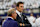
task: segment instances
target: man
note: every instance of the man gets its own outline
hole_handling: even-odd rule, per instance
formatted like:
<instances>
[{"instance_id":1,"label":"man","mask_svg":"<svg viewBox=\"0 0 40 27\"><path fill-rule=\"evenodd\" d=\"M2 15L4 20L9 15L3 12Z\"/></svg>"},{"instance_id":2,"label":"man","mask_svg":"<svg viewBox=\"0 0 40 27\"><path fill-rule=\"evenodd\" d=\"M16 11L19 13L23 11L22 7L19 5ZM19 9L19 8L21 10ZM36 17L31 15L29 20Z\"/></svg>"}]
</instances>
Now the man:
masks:
<instances>
[{"instance_id":1,"label":"man","mask_svg":"<svg viewBox=\"0 0 40 27\"><path fill-rule=\"evenodd\" d=\"M16 6L17 10L16 11L17 15L17 19L16 19L18 22L20 26L24 26L31 27L31 25L28 20L29 19L25 20L26 16L22 14L24 7L24 3L22 2L18 2Z\"/></svg>"},{"instance_id":2,"label":"man","mask_svg":"<svg viewBox=\"0 0 40 27\"><path fill-rule=\"evenodd\" d=\"M2 26L2 23L4 19L1 18L1 15L0 18L0 27Z\"/></svg>"},{"instance_id":3,"label":"man","mask_svg":"<svg viewBox=\"0 0 40 27\"><path fill-rule=\"evenodd\" d=\"M39 18L40 17L37 13L37 18Z\"/></svg>"},{"instance_id":4,"label":"man","mask_svg":"<svg viewBox=\"0 0 40 27\"><path fill-rule=\"evenodd\" d=\"M30 24L31 22L32 27L35 27L35 21L36 19L33 15L33 13L31 13L29 19Z\"/></svg>"},{"instance_id":5,"label":"man","mask_svg":"<svg viewBox=\"0 0 40 27\"><path fill-rule=\"evenodd\" d=\"M18 27L18 25L16 21L13 19L16 19L17 13L16 15L16 11L13 7L12 9L9 9L8 14L7 12L8 18L3 22L2 27Z\"/></svg>"},{"instance_id":6,"label":"man","mask_svg":"<svg viewBox=\"0 0 40 27\"><path fill-rule=\"evenodd\" d=\"M1 15L0 18L0 24L1 26L4 19L1 18Z\"/></svg>"},{"instance_id":7,"label":"man","mask_svg":"<svg viewBox=\"0 0 40 27\"><path fill-rule=\"evenodd\" d=\"M36 26L36 27L40 27L40 17L38 18L37 18L35 22Z\"/></svg>"}]
</instances>

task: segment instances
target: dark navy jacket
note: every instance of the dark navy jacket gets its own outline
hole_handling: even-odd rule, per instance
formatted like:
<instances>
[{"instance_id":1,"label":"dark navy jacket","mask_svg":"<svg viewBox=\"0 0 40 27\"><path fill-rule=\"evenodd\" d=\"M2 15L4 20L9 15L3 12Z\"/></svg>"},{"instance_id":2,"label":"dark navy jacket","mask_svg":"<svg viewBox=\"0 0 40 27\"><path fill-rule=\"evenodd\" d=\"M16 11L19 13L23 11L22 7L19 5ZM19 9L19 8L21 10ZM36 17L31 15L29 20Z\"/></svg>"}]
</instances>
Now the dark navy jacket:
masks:
<instances>
[{"instance_id":1,"label":"dark navy jacket","mask_svg":"<svg viewBox=\"0 0 40 27\"><path fill-rule=\"evenodd\" d=\"M18 26L17 22L10 18L7 18L5 22L3 22L2 27L18 27Z\"/></svg>"}]
</instances>

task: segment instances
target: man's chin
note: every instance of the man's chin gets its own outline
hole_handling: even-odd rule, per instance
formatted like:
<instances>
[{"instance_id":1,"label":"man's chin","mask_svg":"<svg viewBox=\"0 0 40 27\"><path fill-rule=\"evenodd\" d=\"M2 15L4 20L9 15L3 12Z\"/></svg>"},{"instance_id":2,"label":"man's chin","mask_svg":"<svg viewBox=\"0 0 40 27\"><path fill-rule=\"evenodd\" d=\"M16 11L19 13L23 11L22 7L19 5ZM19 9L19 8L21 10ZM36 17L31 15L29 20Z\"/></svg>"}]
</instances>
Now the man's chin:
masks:
<instances>
[{"instance_id":1,"label":"man's chin","mask_svg":"<svg viewBox=\"0 0 40 27\"><path fill-rule=\"evenodd\" d=\"M16 19L15 17L14 19Z\"/></svg>"},{"instance_id":2,"label":"man's chin","mask_svg":"<svg viewBox=\"0 0 40 27\"><path fill-rule=\"evenodd\" d=\"M21 12L23 12L22 10Z\"/></svg>"}]
</instances>

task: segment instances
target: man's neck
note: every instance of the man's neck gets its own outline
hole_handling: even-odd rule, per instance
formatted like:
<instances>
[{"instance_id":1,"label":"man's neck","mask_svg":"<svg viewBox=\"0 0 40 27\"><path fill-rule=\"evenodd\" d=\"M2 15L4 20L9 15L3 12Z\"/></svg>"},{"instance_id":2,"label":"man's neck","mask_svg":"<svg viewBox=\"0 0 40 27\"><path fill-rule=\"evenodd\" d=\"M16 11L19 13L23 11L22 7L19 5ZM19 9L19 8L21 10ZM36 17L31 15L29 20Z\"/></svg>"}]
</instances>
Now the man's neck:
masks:
<instances>
[{"instance_id":1,"label":"man's neck","mask_svg":"<svg viewBox=\"0 0 40 27\"><path fill-rule=\"evenodd\" d=\"M10 15L11 19L13 19L12 15L11 17Z\"/></svg>"}]
</instances>

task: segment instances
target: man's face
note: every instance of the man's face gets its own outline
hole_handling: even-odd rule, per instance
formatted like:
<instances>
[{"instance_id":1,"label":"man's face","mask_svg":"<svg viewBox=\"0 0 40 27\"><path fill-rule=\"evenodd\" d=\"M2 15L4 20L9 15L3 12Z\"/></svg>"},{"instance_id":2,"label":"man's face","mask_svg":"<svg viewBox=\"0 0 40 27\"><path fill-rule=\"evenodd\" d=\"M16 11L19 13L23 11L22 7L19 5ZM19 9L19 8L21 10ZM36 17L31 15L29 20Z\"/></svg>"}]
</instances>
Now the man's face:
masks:
<instances>
[{"instance_id":1,"label":"man's face","mask_svg":"<svg viewBox=\"0 0 40 27\"><path fill-rule=\"evenodd\" d=\"M33 16L33 14L29 14L32 16Z\"/></svg>"},{"instance_id":2,"label":"man's face","mask_svg":"<svg viewBox=\"0 0 40 27\"><path fill-rule=\"evenodd\" d=\"M16 19L17 13L16 15L16 11L14 11L14 13L12 15L13 19Z\"/></svg>"},{"instance_id":3,"label":"man's face","mask_svg":"<svg viewBox=\"0 0 40 27\"><path fill-rule=\"evenodd\" d=\"M24 4L19 4L18 10L21 12L22 12L24 8Z\"/></svg>"}]
</instances>

